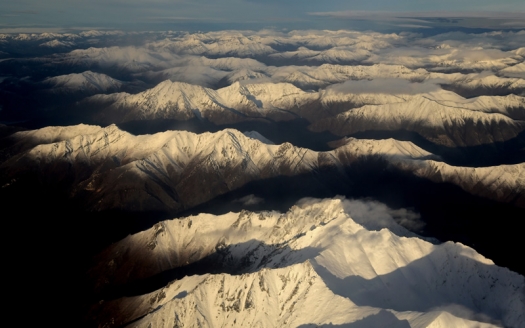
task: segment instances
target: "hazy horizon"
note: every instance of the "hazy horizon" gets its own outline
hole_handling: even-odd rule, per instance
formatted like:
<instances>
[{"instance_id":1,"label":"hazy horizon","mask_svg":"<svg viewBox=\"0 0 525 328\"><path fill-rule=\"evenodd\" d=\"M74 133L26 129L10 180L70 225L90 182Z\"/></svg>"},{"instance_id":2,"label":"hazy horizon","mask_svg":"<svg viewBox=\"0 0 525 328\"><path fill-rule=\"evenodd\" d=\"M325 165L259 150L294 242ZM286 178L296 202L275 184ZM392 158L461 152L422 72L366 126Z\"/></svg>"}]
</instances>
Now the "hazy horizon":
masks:
<instances>
[{"instance_id":1,"label":"hazy horizon","mask_svg":"<svg viewBox=\"0 0 525 328\"><path fill-rule=\"evenodd\" d=\"M499 1L496 5L493 1L485 0L473 2L467 1L412 1L408 0L392 2L384 0L368 1L349 1L336 0L320 2L292 0L286 1L230 0L221 2L206 0L193 1L181 0L177 1L159 0L145 2L137 0L129 1L114 0L108 1L78 1L55 0L44 3L32 0L0 3L1 16L0 33L39 32L95 29L150 30L174 30L203 31L233 29L261 29L265 28L284 29L347 29L387 31L396 31L401 29L458 28L516 29L525 27L525 2L518 0Z\"/></svg>"}]
</instances>

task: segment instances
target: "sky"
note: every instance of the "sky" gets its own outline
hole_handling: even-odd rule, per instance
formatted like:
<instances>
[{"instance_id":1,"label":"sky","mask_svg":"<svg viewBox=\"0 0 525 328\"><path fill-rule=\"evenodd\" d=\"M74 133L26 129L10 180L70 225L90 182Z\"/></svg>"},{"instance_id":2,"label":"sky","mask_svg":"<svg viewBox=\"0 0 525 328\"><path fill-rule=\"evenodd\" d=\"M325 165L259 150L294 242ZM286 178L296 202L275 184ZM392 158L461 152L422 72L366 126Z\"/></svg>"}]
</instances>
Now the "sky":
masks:
<instances>
[{"instance_id":1,"label":"sky","mask_svg":"<svg viewBox=\"0 0 525 328\"><path fill-rule=\"evenodd\" d=\"M428 26L457 24L466 27L489 27L516 28L525 27L525 1L521 0L395 0L206 0L20 0L14 1L0 0L0 30L20 30L41 29L50 31L60 29L86 29L167 30L171 29L202 30L237 28L255 29L268 28L327 28L325 29L377 26L386 28L398 26L417 28L428 28ZM457 17L468 16L466 20L454 21L450 19L436 21L437 17Z\"/></svg>"}]
</instances>

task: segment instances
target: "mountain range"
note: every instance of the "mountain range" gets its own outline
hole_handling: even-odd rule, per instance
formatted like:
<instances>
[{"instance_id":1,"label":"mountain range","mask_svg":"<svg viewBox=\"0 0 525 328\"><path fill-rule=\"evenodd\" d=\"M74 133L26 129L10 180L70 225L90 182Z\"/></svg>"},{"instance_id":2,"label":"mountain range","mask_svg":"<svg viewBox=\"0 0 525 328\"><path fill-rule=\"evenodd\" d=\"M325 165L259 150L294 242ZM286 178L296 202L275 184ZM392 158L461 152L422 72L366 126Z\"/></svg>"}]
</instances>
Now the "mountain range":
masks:
<instances>
[{"instance_id":1,"label":"mountain range","mask_svg":"<svg viewBox=\"0 0 525 328\"><path fill-rule=\"evenodd\" d=\"M32 327L46 322L71 327L389 327L525 327L525 271L519 254L522 244L521 222L525 216L525 32L514 30L489 31L413 29L397 33L315 30L285 30L185 32L181 31L89 31L61 33L0 33L0 192L5 233L5 280L9 286L7 314Z\"/></svg>"}]
</instances>

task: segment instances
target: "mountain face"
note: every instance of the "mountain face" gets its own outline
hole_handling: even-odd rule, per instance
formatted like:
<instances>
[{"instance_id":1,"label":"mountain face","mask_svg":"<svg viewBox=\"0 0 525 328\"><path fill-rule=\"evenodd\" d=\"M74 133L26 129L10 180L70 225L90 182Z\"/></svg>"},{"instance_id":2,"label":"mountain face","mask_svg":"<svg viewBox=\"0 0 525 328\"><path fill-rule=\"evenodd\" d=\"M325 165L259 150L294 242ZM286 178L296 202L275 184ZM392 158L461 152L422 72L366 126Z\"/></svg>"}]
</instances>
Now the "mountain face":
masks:
<instances>
[{"instance_id":1,"label":"mountain face","mask_svg":"<svg viewBox=\"0 0 525 328\"><path fill-rule=\"evenodd\" d=\"M73 42L54 40L50 40L52 41L45 42L39 45L42 47L57 48L68 48L74 46L74 44Z\"/></svg>"},{"instance_id":2,"label":"mountain face","mask_svg":"<svg viewBox=\"0 0 525 328\"><path fill-rule=\"evenodd\" d=\"M99 95L91 97L85 100L85 105L102 106L98 119L102 121L121 122L139 120L171 119L186 120L193 118L202 118L217 124L225 124L265 118L276 121L290 120L300 117L304 117L311 121L324 117L337 114L350 108L362 106L368 104L384 104L392 102L400 102L410 97L406 95L399 95L347 94L328 91L318 92L306 92L288 83L271 83L243 84L236 82L229 86L215 90L185 83L164 81L154 88L135 95L122 93L109 95Z\"/></svg>"},{"instance_id":3,"label":"mountain face","mask_svg":"<svg viewBox=\"0 0 525 328\"><path fill-rule=\"evenodd\" d=\"M91 313L99 326L118 326L129 323L131 327L200 325L205 326L250 325L266 327L351 324L373 326L415 327L452 326L476 327L519 326L523 323L525 300L524 277L499 267L466 246L454 243L434 244L423 240L396 224L387 211L376 204L342 199L305 199L283 214L276 212L252 212L230 213L217 217L205 214L159 223L149 230L129 236L101 253L90 273L98 289L108 286L131 285L135 282L149 280L166 286L138 296L117 298L94 306ZM179 272L185 272L188 276L172 281L168 277L177 277Z\"/></svg>"},{"instance_id":4,"label":"mountain face","mask_svg":"<svg viewBox=\"0 0 525 328\"><path fill-rule=\"evenodd\" d=\"M52 92L64 92L69 93L73 92L96 93L100 93L113 92L117 91L122 87L123 83L104 74L95 73L90 71L88 71L78 74L71 74L60 76L52 77L44 80L43 83L53 87Z\"/></svg>"},{"instance_id":5,"label":"mountain face","mask_svg":"<svg viewBox=\"0 0 525 328\"><path fill-rule=\"evenodd\" d=\"M5 182L29 174L35 174L44 184L63 185L71 196L80 198L89 209L99 211L109 209L123 209L135 211L179 211L200 204L252 182L283 176L292 177L306 175L330 189L340 183L351 183L346 169L369 158L380 158L386 165L411 175L439 183L451 183L474 195L525 207L523 171L524 164L509 165L481 168L457 167L441 162L440 158L410 143L393 140L377 140L349 139L336 149L328 152L318 152L296 147L290 144L270 145L248 137L236 130L228 129L215 133L194 134L189 132L169 131L153 135L132 136L113 125L105 128L83 126L17 133L12 137L15 141L12 151L13 155L1 165Z\"/></svg>"},{"instance_id":6,"label":"mountain face","mask_svg":"<svg viewBox=\"0 0 525 328\"><path fill-rule=\"evenodd\" d=\"M522 62L513 66L502 69L500 72L504 73L506 76L511 77L515 77L523 79L525 78L525 63Z\"/></svg>"},{"instance_id":7,"label":"mountain face","mask_svg":"<svg viewBox=\"0 0 525 328\"><path fill-rule=\"evenodd\" d=\"M290 120L296 117L290 110L296 107L315 101L317 97L313 94L309 94L289 84L262 84L242 85L236 82L230 86L218 90L214 90L194 85L177 82L165 81L152 89L136 95L122 94L117 94L105 96L100 95L89 98L86 102L96 104L109 104L100 115L100 119L113 122L116 118L120 122L139 120L170 119L185 120L196 117L206 119L217 124L232 123L251 119L268 118L275 120Z\"/></svg>"},{"instance_id":8,"label":"mountain face","mask_svg":"<svg viewBox=\"0 0 525 328\"><path fill-rule=\"evenodd\" d=\"M165 81L153 89L134 95L124 94L100 95L89 98L85 103L100 107L97 121L118 122L145 120L173 119L177 120L202 119L218 124L226 124L261 119L269 119L275 121L288 121L303 116L312 123L311 131L328 131L341 137L361 132L386 131L406 131L416 133L435 145L456 148L502 143L515 139L524 144L521 135L525 129L523 122L525 103L522 97L511 95L503 97L490 97L486 96L469 99L462 98L450 92L437 92L415 95L407 95L346 93L333 88L318 92L305 92L290 84L277 84L265 83L244 85L236 82L230 86L216 90L184 83Z\"/></svg>"},{"instance_id":9,"label":"mountain face","mask_svg":"<svg viewBox=\"0 0 525 328\"><path fill-rule=\"evenodd\" d=\"M328 130L335 134L343 136L363 131L390 131L403 130L415 132L433 143L450 147L459 147L472 146L502 142L515 138L525 130L525 125L522 121L511 117L521 118L523 111L518 109L525 107L524 98L512 96L495 99L488 97L467 102L442 101L429 98L422 95L405 102L391 103L383 105L369 105L347 111L336 116L327 118L313 123L311 128L315 131Z\"/></svg>"}]
</instances>

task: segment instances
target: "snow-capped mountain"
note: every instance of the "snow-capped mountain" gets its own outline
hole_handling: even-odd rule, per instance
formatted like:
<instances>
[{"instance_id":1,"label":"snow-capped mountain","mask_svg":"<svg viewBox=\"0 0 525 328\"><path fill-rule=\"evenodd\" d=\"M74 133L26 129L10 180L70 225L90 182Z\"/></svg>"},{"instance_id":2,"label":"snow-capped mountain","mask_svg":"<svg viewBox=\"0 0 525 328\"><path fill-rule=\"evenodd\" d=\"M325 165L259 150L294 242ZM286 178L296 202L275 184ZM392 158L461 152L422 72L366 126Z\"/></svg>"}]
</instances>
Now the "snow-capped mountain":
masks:
<instances>
[{"instance_id":1,"label":"snow-capped mountain","mask_svg":"<svg viewBox=\"0 0 525 328\"><path fill-rule=\"evenodd\" d=\"M405 102L399 102L380 105L367 105L359 108L355 108L335 116L322 119L312 124L311 128L315 131L328 130L335 134L343 136L362 131L393 131L402 130L416 132L433 143L453 147L462 147L496 143L516 138L525 128L523 121L511 119L513 117L522 119L525 106L524 98L515 96L501 97L483 97L468 100L462 99L458 101L432 99L432 96L418 95Z\"/></svg>"},{"instance_id":2,"label":"snow-capped mountain","mask_svg":"<svg viewBox=\"0 0 525 328\"><path fill-rule=\"evenodd\" d=\"M52 92L70 92L99 93L115 92L121 89L123 82L112 78L107 75L90 71L84 71L86 72L75 74L71 74L52 77L46 79L42 82L52 87Z\"/></svg>"},{"instance_id":3,"label":"snow-capped mountain","mask_svg":"<svg viewBox=\"0 0 525 328\"><path fill-rule=\"evenodd\" d=\"M215 90L185 83L166 81L161 83L154 88L135 95L124 94L102 95L93 96L85 101L89 104L110 104L100 112L101 120L117 121L122 122L136 120L169 119L187 120L194 117L203 118L218 124L230 123L259 118L270 118L276 120L290 120L296 117L289 111L315 101L318 96L314 93L307 93L290 84L251 84L245 85L237 82L225 88Z\"/></svg>"},{"instance_id":4,"label":"snow-capped mountain","mask_svg":"<svg viewBox=\"0 0 525 328\"><path fill-rule=\"evenodd\" d=\"M269 80L268 76L266 74L248 69L242 69L235 71L225 76L229 84L233 84L237 82L243 81L258 80Z\"/></svg>"},{"instance_id":5,"label":"snow-capped mountain","mask_svg":"<svg viewBox=\"0 0 525 328\"><path fill-rule=\"evenodd\" d=\"M203 214L159 223L149 230L130 236L108 248L97 257L98 265L91 269L91 275L99 289L109 284L115 286L157 277L160 272L171 272L175 278L178 270L186 270L188 276L172 279L164 275L165 287L139 296L127 297L99 303L92 311L93 319L101 326L118 326L129 323L131 327L172 326L235 326L294 327L351 324L369 326L418 327L498 327L522 327L525 314L524 277L499 266L460 243L434 244L419 238L396 224L386 208L372 203L339 199L303 199L286 213L245 211L217 216Z\"/></svg>"},{"instance_id":6,"label":"snow-capped mountain","mask_svg":"<svg viewBox=\"0 0 525 328\"><path fill-rule=\"evenodd\" d=\"M153 49L159 49L172 51L181 54L185 54L211 56L229 56L234 55L238 57L252 57L258 55L267 55L276 52L272 47L259 42L259 38L251 36L245 36L239 33L234 33L216 37L203 34L188 34L183 37L172 40L168 39L151 43L148 46Z\"/></svg>"},{"instance_id":7,"label":"snow-capped mountain","mask_svg":"<svg viewBox=\"0 0 525 328\"><path fill-rule=\"evenodd\" d=\"M75 45L73 42L67 41L61 41L54 39L56 40L53 40L40 44L41 47L58 48L62 47L65 48L73 47Z\"/></svg>"},{"instance_id":8,"label":"snow-capped mountain","mask_svg":"<svg viewBox=\"0 0 525 328\"><path fill-rule=\"evenodd\" d=\"M335 83L341 83L350 80L362 80L382 78L422 79L430 73L423 69L410 69L401 65L396 65L376 64L367 66L361 65L355 65L351 66L345 65L324 64L317 67L304 66L287 68L279 67L272 70L272 76L276 79L280 78L287 82L292 83L303 82L296 79L303 75L309 76L312 80L312 86L317 85L317 87L324 86ZM313 81L317 81L315 85ZM296 74L290 76L289 74Z\"/></svg>"},{"instance_id":9,"label":"snow-capped mountain","mask_svg":"<svg viewBox=\"0 0 525 328\"><path fill-rule=\"evenodd\" d=\"M322 52L309 49L306 47L298 47L297 50L293 51L281 52L269 55L269 57L273 58L286 59L297 59L302 60L313 57L318 55Z\"/></svg>"},{"instance_id":10,"label":"snow-capped mountain","mask_svg":"<svg viewBox=\"0 0 525 328\"><path fill-rule=\"evenodd\" d=\"M250 182L285 176L308 176L329 189L332 184L341 186L348 179L346 169L353 164L375 157L380 158L396 169L430 181L451 183L474 195L525 207L523 171L525 164L481 168L455 167L439 161L439 157L427 152L411 143L393 140L369 140L349 139L338 148L329 152L316 152L289 144L271 145L249 137L236 130L228 129L214 133L195 134L181 131L169 131L152 135L133 136L113 125L105 128L80 127L78 135L73 135L77 127L57 128L57 134L70 137L64 140L49 143L45 141L60 139L47 134L54 132L51 127L41 131L16 133L12 137L16 148L6 150L11 155L0 167L3 172L4 180L9 181L28 174L35 174L42 183L54 185L68 181L68 194L80 198L90 210L124 209L134 211L179 211L192 207L239 188ZM90 130L88 134L82 134L86 129ZM39 132L45 136L40 140Z\"/></svg>"},{"instance_id":11,"label":"snow-capped mountain","mask_svg":"<svg viewBox=\"0 0 525 328\"><path fill-rule=\"evenodd\" d=\"M350 47L336 47L322 51L317 51L311 50L305 47L300 47L295 51L271 54L269 57L277 59L295 60L309 62L315 62L335 64L340 63L360 62L369 58L371 53L365 49L362 49Z\"/></svg>"},{"instance_id":12,"label":"snow-capped mountain","mask_svg":"<svg viewBox=\"0 0 525 328\"><path fill-rule=\"evenodd\" d=\"M510 77L514 77L518 78L525 79L525 62L524 62L508 67L499 71L502 73L506 76Z\"/></svg>"},{"instance_id":13,"label":"snow-capped mountain","mask_svg":"<svg viewBox=\"0 0 525 328\"><path fill-rule=\"evenodd\" d=\"M304 91L289 83L258 83L236 82L229 86L216 90L186 83L165 81L153 88L135 95L125 94L97 95L85 100L85 105L98 108L101 112L98 119L111 123L138 120L169 119L185 120L196 117L203 118L218 124L232 123L257 118L267 118L278 121L303 117L340 135L352 133L329 127L332 121L342 124L353 115L371 122L393 121L389 118L379 119L378 116L399 116L408 118L395 119L398 123L379 123L370 128L367 124L357 124L358 120L352 117L350 121L359 126L359 131L368 129L387 130L392 128L384 125L402 125L393 127L399 129L404 125L423 122L419 129L436 128L436 124L446 129L461 130L465 122L459 122L458 126L449 122L448 127L438 120L461 119L479 123L489 129L494 125L512 126L509 136L521 132L520 122L515 122L507 118L520 120L524 118L525 101L523 97L512 95L504 97L493 97L485 96L468 99L463 98L452 92L441 90L436 86L424 86L417 83L403 82L402 87L386 86L400 81L386 79L382 82L346 82L340 85L334 85L318 92ZM390 93L376 88L382 83L395 93ZM499 113L509 118L484 113ZM490 131L477 131L482 134L493 133ZM357 110L345 111L357 107L363 107ZM438 117L442 111L446 117ZM460 141L457 145L468 144ZM340 113L338 117L331 117Z\"/></svg>"},{"instance_id":14,"label":"snow-capped mountain","mask_svg":"<svg viewBox=\"0 0 525 328\"><path fill-rule=\"evenodd\" d=\"M511 93L522 96L525 96L525 79L513 77L501 77L493 75L474 74L462 75L450 74L449 77L445 76L450 82L450 87L455 91L467 97L483 95L490 95L494 94L496 95L503 94L503 95ZM444 76L439 76L440 78Z\"/></svg>"}]
</instances>

